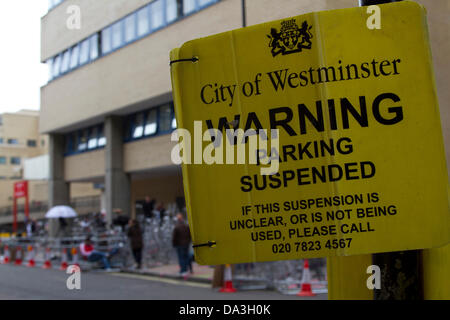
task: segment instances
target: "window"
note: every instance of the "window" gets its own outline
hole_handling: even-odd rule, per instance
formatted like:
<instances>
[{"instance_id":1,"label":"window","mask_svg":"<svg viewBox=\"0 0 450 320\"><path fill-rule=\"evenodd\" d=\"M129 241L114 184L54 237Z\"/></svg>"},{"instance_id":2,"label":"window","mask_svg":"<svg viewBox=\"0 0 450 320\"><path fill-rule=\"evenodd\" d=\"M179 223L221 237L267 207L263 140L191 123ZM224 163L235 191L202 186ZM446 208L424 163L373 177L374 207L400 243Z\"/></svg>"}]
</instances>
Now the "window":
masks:
<instances>
[{"instance_id":1,"label":"window","mask_svg":"<svg viewBox=\"0 0 450 320\"><path fill-rule=\"evenodd\" d=\"M80 45L80 65L82 65L88 62L89 58L89 39L85 39Z\"/></svg>"},{"instance_id":2,"label":"window","mask_svg":"<svg viewBox=\"0 0 450 320\"><path fill-rule=\"evenodd\" d=\"M164 16L163 5L163 1L156 1L151 3L150 7L151 17L150 19L151 23L151 27L152 31L157 29L163 26L164 24Z\"/></svg>"},{"instance_id":3,"label":"window","mask_svg":"<svg viewBox=\"0 0 450 320\"><path fill-rule=\"evenodd\" d=\"M27 146L30 147L36 147L37 145L37 141L35 140L27 140Z\"/></svg>"},{"instance_id":4,"label":"window","mask_svg":"<svg viewBox=\"0 0 450 320\"><path fill-rule=\"evenodd\" d=\"M106 138L104 134L104 127L102 124L98 129L98 147L104 147L106 144L107 143Z\"/></svg>"},{"instance_id":5,"label":"window","mask_svg":"<svg viewBox=\"0 0 450 320\"><path fill-rule=\"evenodd\" d=\"M126 43L133 41L136 37L136 15L134 14L131 15L125 18L124 22L125 24L125 42L128 42Z\"/></svg>"},{"instance_id":6,"label":"window","mask_svg":"<svg viewBox=\"0 0 450 320\"><path fill-rule=\"evenodd\" d=\"M111 28L109 27L103 30L102 30L101 34L102 50L102 54L106 54L110 52L111 50Z\"/></svg>"},{"instance_id":7,"label":"window","mask_svg":"<svg viewBox=\"0 0 450 320\"><path fill-rule=\"evenodd\" d=\"M53 73L53 78L58 77L59 73L60 66L61 62L61 55L59 55L54 58L53 66L53 70L52 75Z\"/></svg>"},{"instance_id":8,"label":"window","mask_svg":"<svg viewBox=\"0 0 450 320\"><path fill-rule=\"evenodd\" d=\"M144 114L142 113L140 113L136 115L135 120L135 126L133 132L132 138L138 138L142 137L144 129L143 123L144 121Z\"/></svg>"},{"instance_id":9,"label":"window","mask_svg":"<svg viewBox=\"0 0 450 320\"><path fill-rule=\"evenodd\" d=\"M3 144L4 140L3 138L0 138L0 144Z\"/></svg>"},{"instance_id":10,"label":"window","mask_svg":"<svg viewBox=\"0 0 450 320\"><path fill-rule=\"evenodd\" d=\"M87 130L83 130L79 132L78 145L78 151L85 151L87 148Z\"/></svg>"},{"instance_id":11,"label":"window","mask_svg":"<svg viewBox=\"0 0 450 320\"><path fill-rule=\"evenodd\" d=\"M199 7L202 7L210 4L214 2L216 2L216 0L198 0L198 3Z\"/></svg>"},{"instance_id":12,"label":"window","mask_svg":"<svg viewBox=\"0 0 450 320\"><path fill-rule=\"evenodd\" d=\"M90 59L93 60L97 58L99 54L98 49L99 45L98 40L99 42L99 37L97 33L90 37Z\"/></svg>"},{"instance_id":13,"label":"window","mask_svg":"<svg viewBox=\"0 0 450 320\"><path fill-rule=\"evenodd\" d=\"M71 54L70 69L73 69L78 66L79 56L80 48L79 50L79 45L75 45L77 46L72 47Z\"/></svg>"},{"instance_id":14,"label":"window","mask_svg":"<svg viewBox=\"0 0 450 320\"><path fill-rule=\"evenodd\" d=\"M149 6L146 6L138 11L137 14L138 27L137 32L138 37L140 37L148 33L149 31Z\"/></svg>"},{"instance_id":15,"label":"window","mask_svg":"<svg viewBox=\"0 0 450 320\"><path fill-rule=\"evenodd\" d=\"M61 73L64 73L68 71L70 59L70 50L66 50L63 54L63 56L61 66Z\"/></svg>"},{"instance_id":16,"label":"window","mask_svg":"<svg viewBox=\"0 0 450 320\"><path fill-rule=\"evenodd\" d=\"M173 117L172 122L172 129L177 129L177 122L175 117Z\"/></svg>"},{"instance_id":17,"label":"window","mask_svg":"<svg viewBox=\"0 0 450 320\"><path fill-rule=\"evenodd\" d=\"M65 140L66 148L66 153L71 153L76 152L75 148L76 142L76 135L72 133L73 134L70 134L66 135Z\"/></svg>"},{"instance_id":18,"label":"window","mask_svg":"<svg viewBox=\"0 0 450 320\"><path fill-rule=\"evenodd\" d=\"M195 0L183 0L183 14L186 15L192 13L194 11L195 11L196 6L195 2L197 1Z\"/></svg>"},{"instance_id":19,"label":"window","mask_svg":"<svg viewBox=\"0 0 450 320\"><path fill-rule=\"evenodd\" d=\"M157 131L157 108L150 110L147 115L145 127L144 132L145 136L147 136L155 134Z\"/></svg>"},{"instance_id":20,"label":"window","mask_svg":"<svg viewBox=\"0 0 450 320\"><path fill-rule=\"evenodd\" d=\"M124 21L119 21L112 26L112 49L116 49L120 47L122 44L122 22Z\"/></svg>"},{"instance_id":21,"label":"window","mask_svg":"<svg viewBox=\"0 0 450 320\"><path fill-rule=\"evenodd\" d=\"M167 23L170 23L177 19L179 14L179 0L166 0L166 19Z\"/></svg>"},{"instance_id":22,"label":"window","mask_svg":"<svg viewBox=\"0 0 450 320\"><path fill-rule=\"evenodd\" d=\"M172 126L172 117L173 119L172 113L172 109L170 104L161 107L159 113L159 126L160 132L163 132L170 131Z\"/></svg>"},{"instance_id":23,"label":"window","mask_svg":"<svg viewBox=\"0 0 450 320\"><path fill-rule=\"evenodd\" d=\"M18 145L19 143L17 139L8 139L8 144L13 145Z\"/></svg>"},{"instance_id":24,"label":"window","mask_svg":"<svg viewBox=\"0 0 450 320\"><path fill-rule=\"evenodd\" d=\"M97 148L98 144L98 139L97 135L98 133L97 128L93 128L89 130L88 147L88 149L92 149Z\"/></svg>"},{"instance_id":25,"label":"window","mask_svg":"<svg viewBox=\"0 0 450 320\"><path fill-rule=\"evenodd\" d=\"M49 76L49 80L52 80L53 76L53 58L50 58L46 63L48 68Z\"/></svg>"},{"instance_id":26,"label":"window","mask_svg":"<svg viewBox=\"0 0 450 320\"><path fill-rule=\"evenodd\" d=\"M2 156L0 158L0 165L6 165L7 164L7 160L6 157Z\"/></svg>"},{"instance_id":27,"label":"window","mask_svg":"<svg viewBox=\"0 0 450 320\"><path fill-rule=\"evenodd\" d=\"M10 164L15 165L20 165L21 163L21 158L19 157L11 157L10 160Z\"/></svg>"}]
</instances>

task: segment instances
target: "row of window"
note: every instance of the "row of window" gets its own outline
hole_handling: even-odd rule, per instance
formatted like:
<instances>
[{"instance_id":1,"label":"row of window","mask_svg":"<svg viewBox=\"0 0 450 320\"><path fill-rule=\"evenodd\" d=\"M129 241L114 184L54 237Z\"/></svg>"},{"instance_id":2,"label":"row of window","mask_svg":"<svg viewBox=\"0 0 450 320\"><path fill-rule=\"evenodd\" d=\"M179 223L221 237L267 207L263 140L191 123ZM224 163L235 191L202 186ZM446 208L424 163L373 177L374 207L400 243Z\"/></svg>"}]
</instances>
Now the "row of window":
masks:
<instances>
[{"instance_id":1,"label":"row of window","mask_svg":"<svg viewBox=\"0 0 450 320\"><path fill-rule=\"evenodd\" d=\"M156 0L116 22L52 58L47 61L49 68L49 81L65 74L90 62L95 60L156 31L174 22L180 18L186 16L202 9L221 0Z\"/></svg>"},{"instance_id":2,"label":"row of window","mask_svg":"<svg viewBox=\"0 0 450 320\"><path fill-rule=\"evenodd\" d=\"M174 111L173 104L169 103L156 108L153 108L149 110L137 113L127 117L125 121L125 132L124 141L126 142L136 140L143 138L162 134L169 133L177 127Z\"/></svg>"},{"instance_id":3,"label":"row of window","mask_svg":"<svg viewBox=\"0 0 450 320\"><path fill-rule=\"evenodd\" d=\"M99 125L76 131L66 135L66 139L65 143L66 149L65 151L66 155L80 153L97 149L102 148L106 145L106 138L104 134L104 129L103 125Z\"/></svg>"},{"instance_id":4,"label":"row of window","mask_svg":"<svg viewBox=\"0 0 450 320\"><path fill-rule=\"evenodd\" d=\"M172 102L164 105L131 115L126 118L124 124L125 128L124 141L128 142L158 135L169 133L177 127L173 106ZM65 136L65 155L73 155L106 147L107 140L104 134L104 125L97 125L95 126L75 131Z\"/></svg>"},{"instance_id":5,"label":"row of window","mask_svg":"<svg viewBox=\"0 0 450 320\"><path fill-rule=\"evenodd\" d=\"M10 145L18 145L19 143L18 139L10 138L11 139L7 139L7 144ZM27 146L30 147L37 147L37 141L35 140L27 140ZM4 138L0 138L0 144L4 144Z\"/></svg>"},{"instance_id":6,"label":"row of window","mask_svg":"<svg viewBox=\"0 0 450 320\"><path fill-rule=\"evenodd\" d=\"M21 158L19 157L10 157L10 164L13 165L20 165L21 163ZM7 162L7 157L1 156L0 157L0 165L5 165L9 162Z\"/></svg>"}]
</instances>

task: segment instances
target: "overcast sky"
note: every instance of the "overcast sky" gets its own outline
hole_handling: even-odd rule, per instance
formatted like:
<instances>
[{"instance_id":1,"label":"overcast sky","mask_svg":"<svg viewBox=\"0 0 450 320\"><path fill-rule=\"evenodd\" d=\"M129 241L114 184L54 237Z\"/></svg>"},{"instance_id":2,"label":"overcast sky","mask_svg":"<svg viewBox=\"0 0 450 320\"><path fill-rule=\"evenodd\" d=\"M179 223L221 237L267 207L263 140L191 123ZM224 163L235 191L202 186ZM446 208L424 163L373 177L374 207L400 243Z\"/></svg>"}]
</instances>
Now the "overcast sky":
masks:
<instances>
[{"instance_id":1,"label":"overcast sky","mask_svg":"<svg viewBox=\"0 0 450 320\"><path fill-rule=\"evenodd\" d=\"M47 12L48 6L48 0L20 0L4 1L0 1L0 32L1 38L0 61L0 113L17 111L21 109L29 109L38 110L40 107L40 87L47 82L48 74L48 70L46 66L40 63L40 18Z\"/></svg>"}]
</instances>

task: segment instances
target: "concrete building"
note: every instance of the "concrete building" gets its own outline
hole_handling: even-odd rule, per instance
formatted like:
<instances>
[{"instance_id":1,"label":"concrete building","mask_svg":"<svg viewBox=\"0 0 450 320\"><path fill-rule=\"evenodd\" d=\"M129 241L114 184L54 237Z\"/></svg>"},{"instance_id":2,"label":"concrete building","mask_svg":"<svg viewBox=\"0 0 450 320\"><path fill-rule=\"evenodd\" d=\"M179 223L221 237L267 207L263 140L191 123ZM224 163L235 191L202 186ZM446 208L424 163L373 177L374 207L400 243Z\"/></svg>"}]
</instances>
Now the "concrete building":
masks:
<instances>
[{"instance_id":1,"label":"concrete building","mask_svg":"<svg viewBox=\"0 0 450 320\"><path fill-rule=\"evenodd\" d=\"M10 211L13 201L13 189L14 183L23 179L23 165L27 158L31 158L48 153L48 137L39 133L39 112L30 110L22 110L15 113L5 113L0 115L0 212ZM33 202L38 202L45 201L47 197L47 186L46 182L34 181L29 184L30 200ZM4 217L0 213L0 223L8 221L2 221Z\"/></svg>"},{"instance_id":2,"label":"concrete building","mask_svg":"<svg viewBox=\"0 0 450 320\"><path fill-rule=\"evenodd\" d=\"M170 132L176 127L173 110L169 66L169 53L172 48L178 47L188 40L243 27L243 0L68 0L52 2L51 10L41 19L42 38L41 61L49 65L50 75L49 83L41 88L41 108L40 131L49 135L50 173L49 201L51 205L66 203L70 196L70 184L78 181L104 184L104 203L110 219L113 208L121 208L128 214L135 214L135 203L148 195L166 203L172 203L184 196L181 169L170 162L170 151L173 145L170 141ZM421 0L428 10L432 43L445 138L450 143L449 109L450 94L448 90L449 76L447 62L450 49L448 16L450 12L447 0ZM357 0L246 0L246 23L251 25L308 12L357 6ZM72 5L81 16L80 28L68 28L67 20L75 18L67 10Z\"/></svg>"}]
</instances>

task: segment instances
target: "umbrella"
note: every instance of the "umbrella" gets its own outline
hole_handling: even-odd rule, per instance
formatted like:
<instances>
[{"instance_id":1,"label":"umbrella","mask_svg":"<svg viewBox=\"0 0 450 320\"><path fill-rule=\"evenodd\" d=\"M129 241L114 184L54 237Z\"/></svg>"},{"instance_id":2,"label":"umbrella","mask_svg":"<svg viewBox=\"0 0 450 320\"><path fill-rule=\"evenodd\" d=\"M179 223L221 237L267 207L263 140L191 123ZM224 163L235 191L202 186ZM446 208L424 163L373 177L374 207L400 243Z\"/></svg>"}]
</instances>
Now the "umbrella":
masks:
<instances>
[{"instance_id":1,"label":"umbrella","mask_svg":"<svg viewBox=\"0 0 450 320\"><path fill-rule=\"evenodd\" d=\"M66 206L55 206L48 211L45 216L47 218L72 218L77 217L77 213L70 207Z\"/></svg>"}]
</instances>

